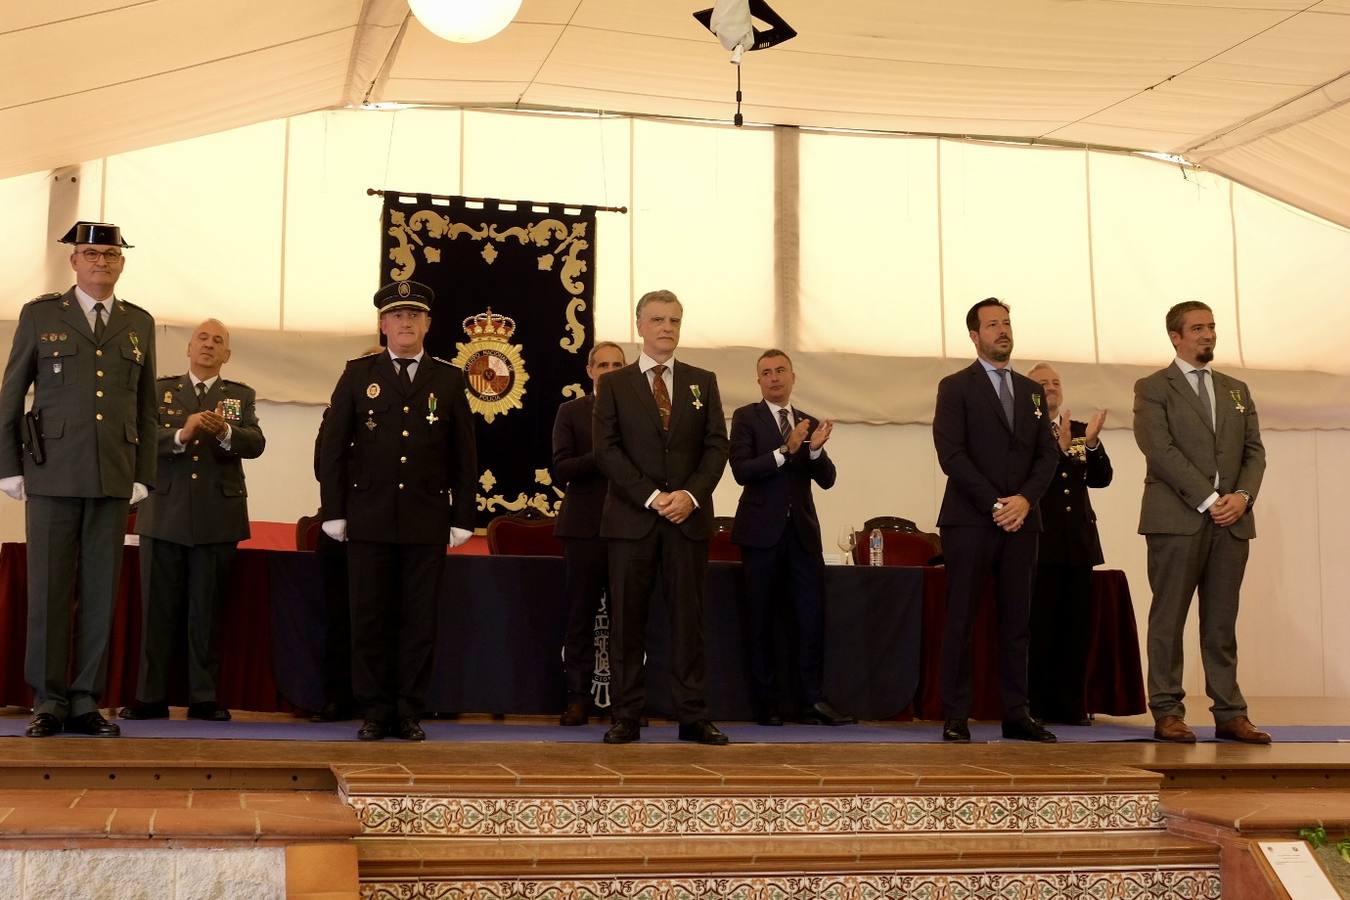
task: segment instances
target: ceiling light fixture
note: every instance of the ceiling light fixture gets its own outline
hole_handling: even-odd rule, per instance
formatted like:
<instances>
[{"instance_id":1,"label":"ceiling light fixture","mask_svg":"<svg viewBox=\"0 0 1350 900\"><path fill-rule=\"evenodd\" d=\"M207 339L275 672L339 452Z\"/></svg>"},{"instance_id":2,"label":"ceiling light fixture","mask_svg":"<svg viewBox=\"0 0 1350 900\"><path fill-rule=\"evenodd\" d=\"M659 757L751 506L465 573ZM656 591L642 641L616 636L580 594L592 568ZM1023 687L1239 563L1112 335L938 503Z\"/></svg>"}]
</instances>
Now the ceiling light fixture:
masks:
<instances>
[{"instance_id":1,"label":"ceiling light fixture","mask_svg":"<svg viewBox=\"0 0 1350 900\"><path fill-rule=\"evenodd\" d=\"M521 0L408 0L412 12L425 28L442 39L459 43L473 43L489 39L504 29L519 11Z\"/></svg>"}]
</instances>

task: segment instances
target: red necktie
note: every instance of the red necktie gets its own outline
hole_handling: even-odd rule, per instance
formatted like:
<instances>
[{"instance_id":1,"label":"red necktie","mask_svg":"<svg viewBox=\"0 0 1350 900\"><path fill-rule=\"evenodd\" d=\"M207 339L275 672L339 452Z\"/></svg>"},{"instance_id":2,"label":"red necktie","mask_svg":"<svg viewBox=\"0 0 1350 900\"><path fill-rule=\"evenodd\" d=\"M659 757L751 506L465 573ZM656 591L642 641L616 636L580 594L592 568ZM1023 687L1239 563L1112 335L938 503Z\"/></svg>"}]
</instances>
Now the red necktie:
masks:
<instances>
[{"instance_id":1,"label":"red necktie","mask_svg":"<svg viewBox=\"0 0 1350 900\"><path fill-rule=\"evenodd\" d=\"M668 430L672 406L668 390L664 381L663 375L667 368L665 365L658 364L650 369L654 374L652 382L652 390L661 420L663 430Z\"/></svg>"}]
</instances>

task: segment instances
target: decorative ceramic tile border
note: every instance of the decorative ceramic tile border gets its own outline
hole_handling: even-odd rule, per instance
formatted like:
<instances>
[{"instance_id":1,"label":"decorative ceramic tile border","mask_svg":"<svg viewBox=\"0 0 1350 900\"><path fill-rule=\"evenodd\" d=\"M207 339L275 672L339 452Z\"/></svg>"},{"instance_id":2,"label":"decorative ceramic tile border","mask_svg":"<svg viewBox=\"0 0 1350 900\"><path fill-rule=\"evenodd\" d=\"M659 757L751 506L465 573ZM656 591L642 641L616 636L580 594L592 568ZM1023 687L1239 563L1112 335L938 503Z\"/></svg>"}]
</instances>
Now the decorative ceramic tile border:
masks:
<instances>
[{"instance_id":1,"label":"decorative ceramic tile border","mask_svg":"<svg viewBox=\"0 0 1350 900\"><path fill-rule=\"evenodd\" d=\"M1220 900L1219 873L1214 869L1186 868L1178 869L1046 872L881 874L774 876L736 876L551 880L495 880L371 882L361 884L361 900L504 900L523 897L532 900L956 900L1007 900L1014 897L1041 900L1087 900L1115 898L1185 900Z\"/></svg>"},{"instance_id":2,"label":"decorative ceramic tile border","mask_svg":"<svg viewBox=\"0 0 1350 900\"><path fill-rule=\"evenodd\" d=\"M1035 832L1163 829L1163 822L1157 793L949 795L864 795L791 797L453 797L367 796L348 797L367 836L491 837L678 836L748 834L865 834L980 832Z\"/></svg>"}]
</instances>

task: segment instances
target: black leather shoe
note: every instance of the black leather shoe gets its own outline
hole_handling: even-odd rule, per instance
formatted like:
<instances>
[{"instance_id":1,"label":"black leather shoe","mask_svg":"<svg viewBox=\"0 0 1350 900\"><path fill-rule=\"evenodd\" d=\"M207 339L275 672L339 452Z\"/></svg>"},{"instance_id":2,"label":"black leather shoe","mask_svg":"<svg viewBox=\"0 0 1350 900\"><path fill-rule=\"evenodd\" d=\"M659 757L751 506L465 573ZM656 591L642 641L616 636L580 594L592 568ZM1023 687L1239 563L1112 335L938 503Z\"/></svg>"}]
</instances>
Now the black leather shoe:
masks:
<instances>
[{"instance_id":1,"label":"black leather shoe","mask_svg":"<svg viewBox=\"0 0 1350 900\"><path fill-rule=\"evenodd\" d=\"M971 738L968 724L966 719L949 719L944 722L942 733L942 740L950 742L969 742Z\"/></svg>"},{"instance_id":2,"label":"black leather shoe","mask_svg":"<svg viewBox=\"0 0 1350 900\"><path fill-rule=\"evenodd\" d=\"M559 724L563 726L580 726L588 724L588 704L581 701L572 701L567 704L564 712L560 715Z\"/></svg>"},{"instance_id":3,"label":"black leather shoe","mask_svg":"<svg viewBox=\"0 0 1350 900\"><path fill-rule=\"evenodd\" d=\"M62 722L55 715L47 713L37 713L26 728L25 735L31 738L39 738L52 736L58 734L62 731Z\"/></svg>"},{"instance_id":4,"label":"black leather shoe","mask_svg":"<svg viewBox=\"0 0 1350 900\"><path fill-rule=\"evenodd\" d=\"M187 718L207 721L226 722L231 720L231 714L228 709L221 707L214 701L204 701L190 704L187 710Z\"/></svg>"},{"instance_id":5,"label":"black leather shoe","mask_svg":"<svg viewBox=\"0 0 1350 900\"><path fill-rule=\"evenodd\" d=\"M328 701L321 709L310 716L310 721L318 723L325 722L345 721L353 717L349 706L337 701Z\"/></svg>"},{"instance_id":6,"label":"black leather shoe","mask_svg":"<svg viewBox=\"0 0 1350 900\"><path fill-rule=\"evenodd\" d=\"M757 724L770 727L778 727L784 725L784 720L778 713L767 713L756 717Z\"/></svg>"},{"instance_id":7,"label":"black leather shoe","mask_svg":"<svg viewBox=\"0 0 1350 900\"><path fill-rule=\"evenodd\" d=\"M844 714L833 708L827 701L822 700L801 711L801 721L806 724L815 724L833 726L838 726L856 724L858 719L854 716Z\"/></svg>"},{"instance_id":8,"label":"black leather shoe","mask_svg":"<svg viewBox=\"0 0 1350 900\"><path fill-rule=\"evenodd\" d=\"M1002 724L1002 736L1006 739L1050 743L1057 742L1057 737L1032 718L1026 717L1021 719L1005 721Z\"/></svg>"},{"instance_id":9,"label":"black leather shoe","mask_svg":"<svg viewBox=\"0 0 1350 900\"><path fill-rule=\"evenodd\" d=\"M357 734L358 740L367 741L373 741L380 740L385 737L388 732L384 723L376 720L366 719Z\"/></svg>"},{"instance_id":10,"label":"black leather shoe","mask_svg":"<svg viewBox=\"0 0 1350 900\"><path fill-rule=\"evenodd\" d=\"M399 738L410 741L425 741L426 735L419 722L416 718L407 717L400 719L394 732Z\"/></svg>"},{"instance_id":11,"label":"black leather shoe","mask_svg":"<svg viewBox=\"0 0 1350 900\"><path fill-rule=\"evenodd\" d=\"M729 744L729 739L715 724L708 720L700 720L695 722L679 725L678 734L679 739L711 745L720 746Z\"/></svg>"},{"instance_id":12,"label":"black leather shoe","mask_svg":"<svg viewBox=\"0 0 1350 900\"><path fill-rule=\"evenodd\" d=\"M80 734L98 737L115 737L120 735L120 728L115 724L108 721L97 711L92 711L81 715L69 718L65 722L64 729L67 733Z\"/></svg>"},{"instance_id":13,"label":"black leather shoe","mask_svg":"<svg viewBox=\"0 0 1350 900\"><path fill-rule=\"evenodd\" d=\"M640 727L636 719L618 719L607 731L604 736L603 741L608 744L622 744L640 741Z\"/></svg>"},{"instance_id":14,"label":"black leather shoe","mask_svg":"<svg viewBox=\"0 0 1350 900\"><path fill-rule=\"evenodd\" d=\"M118 718L132 720L144 720L168 718L170 714L167 703L143 703L138 701L130 705L122 708L118 712Z\"/></svg>"}]
</instances>

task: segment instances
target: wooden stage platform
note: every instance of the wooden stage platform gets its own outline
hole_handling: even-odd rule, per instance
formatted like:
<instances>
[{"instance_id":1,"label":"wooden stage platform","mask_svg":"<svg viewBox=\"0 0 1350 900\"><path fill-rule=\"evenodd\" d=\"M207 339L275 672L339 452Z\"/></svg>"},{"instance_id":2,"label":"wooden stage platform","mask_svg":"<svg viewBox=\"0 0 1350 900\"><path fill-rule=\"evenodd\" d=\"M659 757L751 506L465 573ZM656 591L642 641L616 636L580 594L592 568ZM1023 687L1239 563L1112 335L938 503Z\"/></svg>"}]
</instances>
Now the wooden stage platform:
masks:
<instances>
[{"instance_id":1,"label":"wooden stage platform","mask_svg":"<svg viewBox=\"0 0 1350 900\"><path fill-rule=\"evenodd\" d=\"M5 860L31 860L23 872L40 871L39 857L56 853L129 854L231 848L276 848L285 865L284 887L218 896L287 897L297 900L547 897L567 898L900 897L1281 897L1252 842L1321 823L1334 835L1350 826L1350 744L1166 745L1145 742L1076 744L736 744L723 748L671 744L382 742L0 739L0 897L6 895ZM1252 704L1255 721L1264 724L1333 724L1348 721L1344 701L1270 701Z\"/></svg>"}]
</instances>

